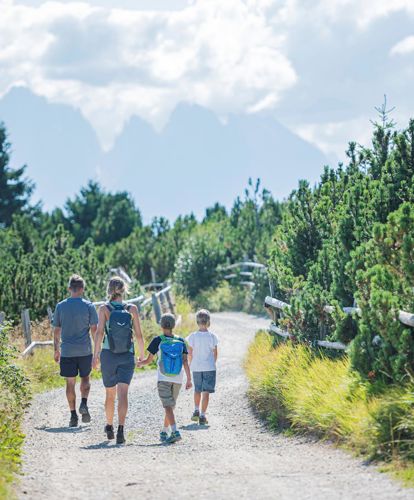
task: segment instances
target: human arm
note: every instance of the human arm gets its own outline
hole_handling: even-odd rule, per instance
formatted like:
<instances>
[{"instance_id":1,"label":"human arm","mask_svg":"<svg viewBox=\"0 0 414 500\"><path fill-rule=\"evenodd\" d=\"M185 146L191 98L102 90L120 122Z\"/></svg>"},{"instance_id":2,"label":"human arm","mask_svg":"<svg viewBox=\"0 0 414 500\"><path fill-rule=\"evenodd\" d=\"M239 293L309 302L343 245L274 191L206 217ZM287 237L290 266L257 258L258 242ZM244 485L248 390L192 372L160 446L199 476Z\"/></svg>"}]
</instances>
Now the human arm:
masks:
<instances>
[{"instance_id":1,"label":"human arm","mask_svg":"<svg viewBox=\"0 0 414 500\"><path fill-rule=\"evenodd\" d=\"M90 333L93 341L95 341L95 338L97 330L98 321L98 317L95 306L91 303L89 306L89 315Z\"/></svg>"},{"instance_id":2,"label":"human arm","mask_svg":"<svg viewBox=\"0 0 414 500\"><path fill-rule=\"evenodd\" d=\"M192 386L192 382L190 369L188 361L188 356L187 354L183 354L183 367L186 374L187 379L185 388L189 390Z\"/></svg>"},{"instance_id":3,"label":"human arm","mask_svg":"<svg viewBox=\"0 0 414 500\"><path fill-rule=\"evenodd\" d=\"M141 328L140 320L137 306L131 304L130 308L130 312L132 316L133 320L133 327L138 347L139 353L139 360L143 360L145 356L145 349L143 336Z\"/></svg>"},{"instance_id":4,"label":"human arm","mask_svg":"<svg viewBox=\"0 0 414 500\"><path fill-rule=\"evenodd\" d=\"M217 362L218 354L218 349L216 345L213 350L213 353L215 362Z\"/></svg>"},{"instance_id":5,"label":"human arm","mask_svg":"<svg viewBox=\"0 0 414 500\"><path fill-rule=\"evenodd\" d=\"M161 340L159 336L154 338L153 338L149 345L147 349L148 353L149 353L145 359L139 360L138 359L137 366L139 368L140 368L151 363L158 352Z\"/></svg>"},{"instance_id":6,"label":"human arm","mask_svg":"<svg viewBox=\"0 0 414 500\"><path fill-rule=\"evenodd\" d=\"M54 359L56 363L59 363L60 359L60 347L61 331L61 327L55 326L54 329Z\"/></svg>"},{"instance_id":7,"label":"human arm","mask_svg":"<svg viewBox=\"0 0 414 500\"><path fill-rule=\"evenodd\" d=\"M149 364L153 361L154 357L154 355L150 353L149 353L145 359L141 359L137 361L137 367L140 368L141 368Z\"/></svg>"},{"instance_id":8,"label":"human arm","mask_svg":"<svg viewBox=\"0 0 414 500\"><path fill-rule=\"evenodd\" d=\"M193 349L189 344L188 349L188 364L191 365L191 363L193 356Z\"/></svg>"},{"instance_id":9,"label":"human arm","mask_svg":"<svg viewBox=\"0 0 414 500\"><path fill-rule=\"evenodd\" d=\"M101 350L105 327L106 315L105 311L106 307L102 305L99 310L98 319L98 323L96 331L94 337L94 353L92 363L93 368L98 368L98 362Z\"/></svg>"}]
</instances>

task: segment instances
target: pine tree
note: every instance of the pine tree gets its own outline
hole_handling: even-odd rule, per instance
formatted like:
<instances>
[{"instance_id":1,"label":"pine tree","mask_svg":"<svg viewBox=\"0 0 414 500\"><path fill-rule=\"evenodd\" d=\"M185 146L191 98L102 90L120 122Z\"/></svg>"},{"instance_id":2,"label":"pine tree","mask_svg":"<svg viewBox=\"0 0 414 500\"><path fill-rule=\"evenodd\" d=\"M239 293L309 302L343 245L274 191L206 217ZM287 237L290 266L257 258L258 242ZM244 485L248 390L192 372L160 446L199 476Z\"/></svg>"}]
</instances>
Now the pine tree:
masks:
<instances>
[{"instance_id":1,"label":"pine tree","mask_svg":"<svg viewBox=\"0 0 414 500\"><path fill-rule=\"evenodd\" d=\"M11 226L13 215L23 213L29 209L29 200L34 188L34 184L23 177L27 166L23 166L17 169L11 169L9 165L10 157L10 151L11 147L7 139L7 134L6 129L2 123L0 123L0 226Z\"/></svg>"}]
</instances>

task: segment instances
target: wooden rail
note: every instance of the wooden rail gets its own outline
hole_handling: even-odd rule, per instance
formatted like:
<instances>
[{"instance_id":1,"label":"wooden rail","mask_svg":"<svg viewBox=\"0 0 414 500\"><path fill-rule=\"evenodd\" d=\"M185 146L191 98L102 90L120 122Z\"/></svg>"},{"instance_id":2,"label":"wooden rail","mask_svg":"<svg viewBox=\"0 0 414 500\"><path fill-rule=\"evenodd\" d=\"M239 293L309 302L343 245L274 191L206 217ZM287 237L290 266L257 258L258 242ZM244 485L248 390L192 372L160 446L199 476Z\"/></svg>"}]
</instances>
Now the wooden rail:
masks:
<instances>
[{"instance_id":1,"label":"wooden rail","mask_svg":"<svg viewBox=\"0 0 414 500\"><path fill-rule=\"evenodd\" d=\"M267 310L279 311L279 315L284 312L282 311L291 308L290 304L269 296L266 296L264 305ZM272 313L272 322L269 328L269 331L285 339L294 337L291 333L286 330L282 330L277 324L277 314ZM346 350L348 346L340 342L334 342L323 340L317 340L316 344L321 347L339 350ZM414 314L400 310L398 316L399 321L407 326L414 327ZM351 307L343 307L342 311L349 315L355 314L360 317L361 313L361 308L355 306ZM327 305L323 308L326 313L331 314L335 311L335 306Z\"/></svg>"}]
</instances>

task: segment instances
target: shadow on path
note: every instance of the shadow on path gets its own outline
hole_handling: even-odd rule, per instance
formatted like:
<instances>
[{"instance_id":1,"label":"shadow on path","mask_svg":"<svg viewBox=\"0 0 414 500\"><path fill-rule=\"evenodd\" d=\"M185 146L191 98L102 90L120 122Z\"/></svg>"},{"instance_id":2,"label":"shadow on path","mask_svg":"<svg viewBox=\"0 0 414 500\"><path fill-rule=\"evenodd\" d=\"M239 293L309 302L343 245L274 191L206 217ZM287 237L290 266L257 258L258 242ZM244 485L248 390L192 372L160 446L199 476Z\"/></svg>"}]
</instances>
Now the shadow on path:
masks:
<instances>
[{"instance_id":1,"label":"shadow on path","mask_svg":"<svg viewBox=\"0 0 414 500\"><path fill-rule=\"evenodd\" d=\"M196 423L191 424L185 425L180 427L180 429L188 431L194 431L205 430L209 429L210 426L208 424L206 425L200 425Z\"/></svg>"},{"instance_id":2,"label":"shadow on path","mask_svg":"<svg viewBox=\"0 0 414 500\"><path fill-rule=\"evenodd\" d=\"M41 427L35 427L36 430L45 431L45 432L54 433L70 433L74 434L83 432L90 431L90 427L55 427L56 428L43 426Z\"/></svg>"}]
</instances>

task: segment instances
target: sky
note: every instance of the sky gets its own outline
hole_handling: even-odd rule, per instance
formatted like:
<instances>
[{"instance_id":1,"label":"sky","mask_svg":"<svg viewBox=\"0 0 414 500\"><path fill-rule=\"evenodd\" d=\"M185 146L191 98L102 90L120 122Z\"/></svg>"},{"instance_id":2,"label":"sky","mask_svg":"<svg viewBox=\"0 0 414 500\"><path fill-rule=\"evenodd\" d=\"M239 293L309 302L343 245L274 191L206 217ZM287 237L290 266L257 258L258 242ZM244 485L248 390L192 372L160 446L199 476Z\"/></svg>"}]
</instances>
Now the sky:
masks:
<instances>
[{"instance_id":1,"label":"sky","mask_svg":"<svg viewBox=\"0 0 414 500\"><path fill-rule=\"evenodd\" d=\"M82 1L0 0L0 99L16 86L23 86L52 103L69 105L80 112L93 128L103 151L109 152L130 119L136 115L160 132L165 128L174 110L182 102L203 107L213 112L224 125L231 115L269 113L291 131L312 144L331 160L343 159L347 141L354 140L367 144L371 133L370 119L375 118L374 107L381 104L386 93L390 106L396 106L392 117L402 128L414 113L414 0L204 0L98 0Z\"/></svg>"}]
</instances>

